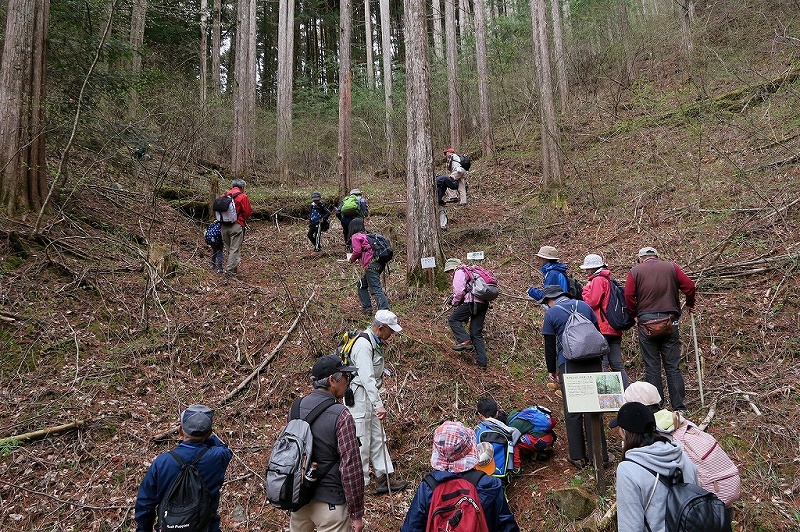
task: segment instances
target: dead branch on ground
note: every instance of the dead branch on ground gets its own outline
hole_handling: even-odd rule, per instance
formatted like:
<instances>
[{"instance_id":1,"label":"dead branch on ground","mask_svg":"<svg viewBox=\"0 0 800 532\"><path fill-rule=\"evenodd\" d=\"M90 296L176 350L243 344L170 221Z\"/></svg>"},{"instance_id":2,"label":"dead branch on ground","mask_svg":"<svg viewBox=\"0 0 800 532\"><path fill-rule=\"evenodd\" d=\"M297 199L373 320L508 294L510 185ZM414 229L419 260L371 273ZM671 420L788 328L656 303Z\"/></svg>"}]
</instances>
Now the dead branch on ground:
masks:
<instances>
[{"instance_id":1,"label":"dead branch on ground","mask_svg":"<svg viewBox=\"0 0 800 532\"><path fill-rule=\"evenodd\" d=\"M0 439L0 446L11 444L12 445L24 442L31 441L47 437L48 436L55 436L63 434L72 430L81 428L85 425L85 420L76 420L74 422L54 427L47 428L22 434L21 435L11 436Z\"/></svg>"}]
</instances>

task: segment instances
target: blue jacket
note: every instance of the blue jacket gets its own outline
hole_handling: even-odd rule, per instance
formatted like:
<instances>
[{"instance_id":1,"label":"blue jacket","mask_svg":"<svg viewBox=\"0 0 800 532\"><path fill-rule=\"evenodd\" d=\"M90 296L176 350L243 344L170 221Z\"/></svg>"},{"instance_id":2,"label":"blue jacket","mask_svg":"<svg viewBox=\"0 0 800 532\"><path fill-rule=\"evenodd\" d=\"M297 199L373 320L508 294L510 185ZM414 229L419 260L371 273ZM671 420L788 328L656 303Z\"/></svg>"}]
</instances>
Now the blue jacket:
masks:
<instances>
[{"instance_id":1,"label":"blue jacket","mask_svg":"<svg viewBox=\"0 0 800 532\"><path fill-rule=\"evenodd\" d=\"M490 532L519 532L519 528L506 500L501 481L489 475L484 475L478 483L477 490ZM424 480L418 488L412 501L404 522L399 531L403 532L418 532L426 529L428 514L433 492L429 485ZM439 482L456 476L453 472L433 471L432 475Z\"/></svg>"},{"instance_id":2,"label":"blue jacket","mask_svg":"<svg viewBox=\"0 0 800 532\"><path fill-rule=\"evenodd\" d=\"M557 263L547 262L540 268L544 278L542 287L550 285L560 285L566 293L568 290L568 282L565 273L567 270L567 264L555 262ZM542 291L534 286L529 288L527 293L532 299L537 300L541 299L542 295Z\"/></svg>"},{"instance_id":3,"label":"blue jacket","mask_svg":"<svg viewBox=\"0 0 800 532\"><path fill-rule=\"evenodd\" d=\"M185 441L179 444L174 450L185 463L191 462L205 445L210 448L197 464L197 469L208 491L212 506L212 519L208 531L215 532L220 531L220 518L217 512L221 487L226 469L232 457L232 452L213 434L203 442ZM162 453L153 462L147 472L139 488L135 508L135 519L137 523L137 532L153 532L157 508L180 472L180 464L168 453Z\"/></svg>"}]
</instances>

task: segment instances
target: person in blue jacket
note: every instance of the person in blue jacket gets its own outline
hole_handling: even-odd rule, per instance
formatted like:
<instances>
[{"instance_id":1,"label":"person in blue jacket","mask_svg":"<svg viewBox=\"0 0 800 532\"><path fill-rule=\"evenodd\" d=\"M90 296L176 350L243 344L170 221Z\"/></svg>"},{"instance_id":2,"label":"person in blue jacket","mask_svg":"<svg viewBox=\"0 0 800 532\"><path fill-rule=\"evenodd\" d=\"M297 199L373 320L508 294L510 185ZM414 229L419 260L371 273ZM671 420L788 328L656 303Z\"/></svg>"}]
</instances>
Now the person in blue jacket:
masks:
<instances>
[{"instance_id":1,"label":"person in blue jacket","mask_svg":"<svg viewBox=\"0 0 800 532\"><path fill-rule=\"evenodd\" d=\"M307 237L314 247L315 252L321 251L321 233L326 232L329 228L329 223L328 219L332 212L322 202L322 197L320 192L316 191L311 194L311 201Z\"/></svg>"},{"instance_id":2,"label":"person in blue jacket","mask_svg":"<svg viewBox=\"0 0 800 532\"><path fill-rule=\"evenodd\" d=\"M211 520L207 532L216 532L220 530L220 517L217 513L221 487L223 483L225 472L232 457L232 451L219 440L212 432L213 411L205 405L191 405L181 414L179 432L182 441L174 450L186 464L193 461L202 450L207 449L196 466L208 492L211 505ZM137 525L137 532L153 532L159 505L180 473L181 466L175 458L167 452L158 456L150 466L139 488L135 508L135 518Z\"/></svg>"},{"instance_id":3,"label":"person in blue jacket","mask_svg":"<svg viewBox=\"0 0 800 532\"><path fill-rule=\"evenodd\" d=\"M558 253L555 247L554 246L541 246L536 255L538 259L543 279L542 287L553 285L559 285L564 292L569 292L568 281L566 276L567 268L566 264L559 262ZM528 289L527 293L529 297L537 301L542 298L542 290L533 285Z\"/></svg>"},{"instance_id":4,"label":"person in blue jacket","mask_svg":"<svg viewBox=\"0 0 800 532\"><path fill-rule=\"evenodd\" d=\"M479 455L474 431L459 422L446 421L434 431L432 451L430 462L434 470L430 474L440 483L474 469L478 463ZM501 481L489 475L482 475L476 487L489 531L496 532L516 532L520 530L506 500ZM412 501L404 522L401 527L401 532L418 532L426 529L433 490L424 480L418 488Z\"/></svg>"}]
</instances>

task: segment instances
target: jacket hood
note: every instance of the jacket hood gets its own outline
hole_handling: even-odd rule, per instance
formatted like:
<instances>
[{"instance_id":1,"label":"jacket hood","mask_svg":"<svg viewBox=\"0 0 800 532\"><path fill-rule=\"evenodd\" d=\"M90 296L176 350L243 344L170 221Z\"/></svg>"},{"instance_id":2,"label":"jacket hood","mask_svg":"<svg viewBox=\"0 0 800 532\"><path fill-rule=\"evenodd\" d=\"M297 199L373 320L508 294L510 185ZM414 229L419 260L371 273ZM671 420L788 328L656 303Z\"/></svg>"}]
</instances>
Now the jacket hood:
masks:
<instances>
[{"instance_id":1,"label":"jacket hood","mask_svg":"<svg viewBox=\"0 0 800 532\"><path fill-rule=\"evenodd\" d=\"M644 447L632 449L628 450L625 454L625 459L633 461L650 469L659 474L666 475L674 468L684 468L687 459L681 448L673 442L656 442L651 445Z\"/></svg>"},{"instance_id":2,"label":"jacket hood","mask_svg":"<svg viewBox=\"0 0 800 532\"><path fill-rule=\"evenodd\" d=\"M550 263L548 262L541 267L542 272L546 274L549 271L554 270L563 273L567 272L567 265L563 263L558 262L554 263Z\"/></svg>"}]
</instances>

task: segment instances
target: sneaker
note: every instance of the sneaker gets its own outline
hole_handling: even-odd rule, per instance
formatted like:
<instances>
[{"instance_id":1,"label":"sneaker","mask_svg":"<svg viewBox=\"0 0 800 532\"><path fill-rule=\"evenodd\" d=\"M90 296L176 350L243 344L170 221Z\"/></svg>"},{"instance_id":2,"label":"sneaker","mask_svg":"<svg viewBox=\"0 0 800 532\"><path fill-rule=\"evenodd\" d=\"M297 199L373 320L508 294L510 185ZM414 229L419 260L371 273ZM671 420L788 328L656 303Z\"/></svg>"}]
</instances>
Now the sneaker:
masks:
<instances>
[{"instance_id":1,"label":"sneaker","mask_svg":"<svg viewBox=\"0 0 800 532\"><path fill-rule=\"evenodd\" d=\"M374 490L374 494L378 495L385 494L390 492L394 493L406 489L408 486L408 482L404 481L398 481L392 473L388 475L382 475L376 478L376 481Z\"/></svg>"},{"instance_id":2,"label":"sneaker","mask_svg":"<svg viewBox=\"0 0 800 532\"><path fill-rule=\"evenodd\" d=\"M466 341L453 345L452 348L455 351L473 350L473 346L471 340L466 340Z\"/></svg>"},{"instance_id":3,"label":"sneaker","mask_svg":"<svg viewBox=\"0 0 800 532\"><path fill-rule=\"evenodd\" d=\"M446 203L458 203L459 201L459 199L457 198L450 198L446 200Z\"/></svg>"}]
</instances>

